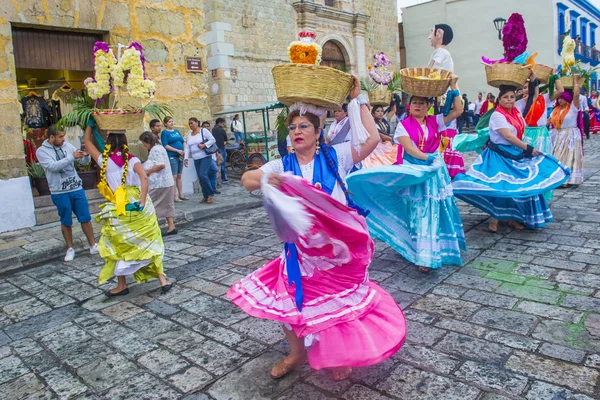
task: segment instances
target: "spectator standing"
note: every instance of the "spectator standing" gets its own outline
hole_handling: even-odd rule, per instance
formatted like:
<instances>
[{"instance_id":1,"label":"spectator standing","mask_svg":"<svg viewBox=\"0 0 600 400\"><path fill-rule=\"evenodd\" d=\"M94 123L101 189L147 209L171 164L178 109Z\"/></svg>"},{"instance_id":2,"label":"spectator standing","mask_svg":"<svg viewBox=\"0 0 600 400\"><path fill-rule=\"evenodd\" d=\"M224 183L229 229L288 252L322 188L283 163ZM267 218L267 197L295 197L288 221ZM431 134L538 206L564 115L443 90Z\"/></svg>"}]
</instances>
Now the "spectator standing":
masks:
<instances>
[{"instance_id":1,"label":"spectator standing","mask_svg":"<svg viewBox=\"0 0 600 400\"><path fill-rule=\"evenodd\" d=\"M191 131L188 136L184 163L187 168L190 156L193 160L195 169L199 178L203 196L199 203L213 203L215 193L211 183L213 179L216 181L217 168L211 156L205 153L205 149L216 142L209 130L201 127L197 118L191 117L188 123Z\"/></svg>"},{"instance_id":2,"label":"spectator standing","mask_svg":"<svg viewBox=\"0 0 600 400\"><path fill-rule=\"evenodd\" d=\"M480 116L481 109L483 105L484 101L483 100L483 95L480 91L478 94L477 100L475 101L474 120L474 125L476 126L479 120Z\"/></svg>"},{"instance_id":3,"label":"spectator standing","mask_svg":"<svg viewBox=\"0 0 600 400\"><path fill-rule=\"evenodd\" d=\"M217 182L219 179L220 181L218 172L220 163L218 162L220 154L219 155L218 152L211 155L214 165L214 166L217 170L217 174L213 175L215 176L211 178L211 185L215 194L221 194L221 192L217 190ZM205 120L202 124L202 128L207 130L210 131L211 127L210 122L206 121Z\"/></svg>"},{"instance_id":4,"label":"spectator standing","mask_svg":"<svg viewBox=\"0 0 600 400\"><path fill-rule=\"evenodd\" d=\"M468 110L466 106L467 104L468 106L468 99L466 93L462 95L463 105L463 111L462 115L458 118L458 128L459 134L461 134L466 123L467 128L469 127L468 120Z\"/></svg>"},{"instance_id":5,"label":"spectator standing","mask_svg":"<svg viewBox=\"0 0 600 400\"><path fill-rule=\"evenodd\" d=\"M240 120L240 115L236 113L231 124L231 129L234 134L236 142L236 144L238 144L243 141L243 125L241 121Z\"/></svg>"},{"instance_id":6,"label":"spectator standing","mask_svg":"<svg viewBox=\"0 0 600 400\"><path fill-rule=\"evenodd\" d=\"M174 223L175 212L174 201L175 182L172 174L170 161L167 153L164 147L160 143L160 138L152 132L146 131L140 135L139 139L149 152L147 161L142 164L148 177L148 182L149 194L155 207L157 218L166 218L168 226L167 230L164 236L173 235L178 233Z\"/></svg>"},{"instance_id":7,"label":"spectator standing","mask_svg":"<svg viewBox=\"0 0 600 400\"><path fill-rule=\"evenodd\" d=\"M73 248L72 227L72 214L75 214L90 245L90 254L98 254L98 247L94 237L88 203L82 182L75 169L75 162L84 165L91 162L89 155L81 150L77 150L73 145L65 141L65 132L57 130L56 125L51 125L47 130L47 138L36 152L36 156L45 173L53 202L57 209L60 219L62 233L68 249L63 260L68 262L73 260L76 252Z\"/></svg>"},{"instance_id":8,"label":"spectator standing","mask_svg":"<svg viewBox=\"0 0 600 400\"><path fill-rule=\"evenodd\" d=\"M218 152L221 156L223 160L220 167L221 179L222 182L225 183L229 182L226 175L226 157L227 159L226 145L228 140L226 131L225 130L225 119L220 117L216 119L215 126L212 131L212 133L216 141L218 149Z\"/></svg>"},{"instance_id":9,"label":"spectator standing","mask_svg":"<svg viewBox=\"0 0 600 400\"><path fill-rule=\"evenodd\" d=\"M475 112L476 106L473 102L469 102L468 107L468 115L469 123L475 125Z\"/></svg>"},{"instance_id":10,"label":"spectator standing","mask_svg":"<svg viewBox=\"0 0 600 400\"><path fill-rule=\"evenodd\" d=\"M168 116L163 119L165 129L161 132L157 133L155 128L152 127L152 122L157 121L159 125L161 121L155 120L150 122L152 132L161 138L161 143L167 152L172 173L175 184L174 197L174 201L178 202L182 200L189 200L183 193L182 179L183 167L183 160L185 153L186 144L185 140L179 131L174 128L174 119Z\"/></svg>"},{"instance_id":11,"label":"spectator standing","mask_svg":"<svg viewBox=\"0 0 600 400\"><path fill-rule=\"evenodd\" d=\"M584 86L581 89L581 93L579 97L580 107L579 111L582 111L584 130L585 135L588 140L590 137L590 123L589 104L587 96L587 91Z\"/></svg>"}]
</instances>

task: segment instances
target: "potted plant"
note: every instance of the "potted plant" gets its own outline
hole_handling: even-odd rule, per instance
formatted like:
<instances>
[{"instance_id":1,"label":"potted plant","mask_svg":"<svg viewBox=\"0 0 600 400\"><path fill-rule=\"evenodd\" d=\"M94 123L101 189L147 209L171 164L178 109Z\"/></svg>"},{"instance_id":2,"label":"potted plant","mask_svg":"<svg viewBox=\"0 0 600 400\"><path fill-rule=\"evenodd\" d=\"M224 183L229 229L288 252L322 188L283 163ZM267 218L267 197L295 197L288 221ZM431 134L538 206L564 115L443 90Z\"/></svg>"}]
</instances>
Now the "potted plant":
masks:
<instances>
[{"instance_id":1,"label":"potted plant","mask_svg":"<svg viewBox=\"0 0 600 400\"><path fill-rule=\"evenodd\" d=\"M400 90L400 75L388 69L391 63L385 56L384 52L373 55L375 62L373 66L368 66L370 79L366 78L361 78L361 89L367 92L370 104L374 106L379 105L387 106L391 102L393 92Z\"/></svg>"},{"instance_id":2,"label":"potted plant","mask_svg":"<svg viewBox=\"0 0 600 400\"><path fill-rule=\"evenodd\" d=\"M76 167L79 176L82 180L82 185L84 190L95 189L97 184L97 173L95 168L95 164L90 160L87 164L82 164L76 163Z\"/></svg>"},{"instance_id":3,"label":"potted plant","mask_svg":"<svg viewBox=\"0 0 600 400\"><path fill-rule=\"evenodd\" d=\"M45 173L43 167L38 163L28 163L27 166L28 173L32 182L32 184L37 190L40 196L47 195L51 194Z\"/></svg>"},{"instance_id":4,"label":"potted plant","mask_svg":"<svg viewBox=\"0 0 600 400\"><path fill-rule=\"evenodd\" d=\"M108 44L104 42L96 42L93 52L95 60L95 78L87 78L84 83L86 87L82 96L72 100L73 110L62 118L58 123L59 127L77 125L85 127L90 119L94 119L101 130L121 131L138 129L142 126L145 113L162 120L165 116L174 114L168 105L161 103L143 104L147 100L153 98L155 90L155 83L146 77L145 68L145 59L142 47L139 43L133 42L124 52L119 60ZM124 103L121 99L121 92L128 92L130 98L137 98L142 100L141 107Z\"/></svg>"}]
</instances>

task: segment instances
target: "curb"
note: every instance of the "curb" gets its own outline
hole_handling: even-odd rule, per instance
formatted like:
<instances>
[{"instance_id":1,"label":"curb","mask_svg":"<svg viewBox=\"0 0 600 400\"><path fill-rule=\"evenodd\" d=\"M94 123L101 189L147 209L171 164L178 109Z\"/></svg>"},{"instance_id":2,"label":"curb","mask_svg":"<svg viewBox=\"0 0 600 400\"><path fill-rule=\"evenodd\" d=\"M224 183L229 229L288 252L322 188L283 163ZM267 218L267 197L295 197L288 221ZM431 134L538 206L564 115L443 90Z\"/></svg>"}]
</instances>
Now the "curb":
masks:
<instances>
[{"instance_id":1,"label":"curb","mask_svg":"<svg viewBox=\"0 0 600 400\"><path fill-rule=\"evenodd\" d=\"M0 276L4 276L8 275L37 266L44 263L61 260L65 251L64 243L44 247L43 241L35 252L29 252L19 247L2 251L0 262ZM226 211L230 214L234 214L255 208L262 207L262 198L257 196L256 198L244 203L233 205L217 205L192 211L183 212L176 215L175 222L178 228L187 226L192 223L212 218ZM88 251L88 247L87 240L83 237L73 237L73 247L77 253L81 252L84 253ZM57 234L61 235L59 229ZM98 238L99 234L95 236Z\"/></svg>"}]
</instances>

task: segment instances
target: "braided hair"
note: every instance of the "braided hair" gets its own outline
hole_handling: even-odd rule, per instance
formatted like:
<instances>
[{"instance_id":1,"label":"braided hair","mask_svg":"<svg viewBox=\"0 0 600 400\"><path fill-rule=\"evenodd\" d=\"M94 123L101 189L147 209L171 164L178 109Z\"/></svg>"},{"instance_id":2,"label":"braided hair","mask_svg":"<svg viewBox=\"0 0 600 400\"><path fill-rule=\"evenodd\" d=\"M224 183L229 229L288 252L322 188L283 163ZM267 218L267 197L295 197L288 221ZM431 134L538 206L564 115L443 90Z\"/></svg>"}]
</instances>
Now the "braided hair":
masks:
<instances>
[{"instance_id":1,"label":"braided hair","mask_svg":"<svg viewBox=\"0 0 600 400\"><path fill-rule=\"evenodd\" d=\"M129 151L126 135L122 134L110 134L107 138L107 145L109 148L110 154L116 153L120 151L122 159L124 164L123 169L123 173L121 181L122 185L125 185L126 179L128 173ZM103 163L104 165L104 158Z\"/></svg>"}]
</instances>

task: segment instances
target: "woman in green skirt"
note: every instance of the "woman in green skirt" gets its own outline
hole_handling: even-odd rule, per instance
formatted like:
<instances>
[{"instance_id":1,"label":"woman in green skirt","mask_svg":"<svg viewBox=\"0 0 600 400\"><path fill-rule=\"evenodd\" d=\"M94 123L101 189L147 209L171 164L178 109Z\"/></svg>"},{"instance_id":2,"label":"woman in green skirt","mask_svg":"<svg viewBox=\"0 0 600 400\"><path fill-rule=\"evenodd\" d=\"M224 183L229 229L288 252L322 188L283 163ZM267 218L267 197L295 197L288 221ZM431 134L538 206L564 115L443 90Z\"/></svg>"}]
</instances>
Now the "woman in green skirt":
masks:
<instances>
[{"instance_id":1,"label":"woman in green skirt","mask_svg":"<svg viewBox=\"0 0 600 400\"><path fill-rule=\"evenodd\" d=\"M129 153L126 134L109 132L103 154L92 144L91 133L86 130L84 138L86 149L101 168L98 190L107 200L96 217L97 222L103 224L99 244L99 254L105 260L105 264L98 278L100 285L116 275L118 280L117 287L104 293L109 297L129 294L126 279L126 275L133 275L138 284L158 277L164 294L173 286L167 280L163 270L164 247L152 200L147 196L148 188L148 179L140 160Z\"/></svg>"}]
</instances>

